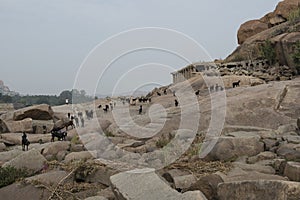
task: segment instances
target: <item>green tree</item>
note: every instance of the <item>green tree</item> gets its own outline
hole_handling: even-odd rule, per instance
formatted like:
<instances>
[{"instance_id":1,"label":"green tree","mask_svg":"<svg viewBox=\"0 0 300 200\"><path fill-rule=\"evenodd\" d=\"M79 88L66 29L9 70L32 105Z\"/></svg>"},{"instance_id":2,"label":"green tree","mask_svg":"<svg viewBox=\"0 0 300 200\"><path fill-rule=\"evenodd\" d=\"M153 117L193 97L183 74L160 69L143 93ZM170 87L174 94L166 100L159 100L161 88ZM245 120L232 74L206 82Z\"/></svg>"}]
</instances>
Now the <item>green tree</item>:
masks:
<instances>
[{"instance_id":1,"label":"green tree","mask_svg":"<svg viewBox=\"0 0 300 200\"><path fill-rule=\"evenodd\" d=\"M276 58L276 54L275 49L271 41L269 40L267 40L261 45L260 50L261 55L263 58L264 59L268 60L271 65L274 64L275 64Z\"/></svg>"}]
</instances>

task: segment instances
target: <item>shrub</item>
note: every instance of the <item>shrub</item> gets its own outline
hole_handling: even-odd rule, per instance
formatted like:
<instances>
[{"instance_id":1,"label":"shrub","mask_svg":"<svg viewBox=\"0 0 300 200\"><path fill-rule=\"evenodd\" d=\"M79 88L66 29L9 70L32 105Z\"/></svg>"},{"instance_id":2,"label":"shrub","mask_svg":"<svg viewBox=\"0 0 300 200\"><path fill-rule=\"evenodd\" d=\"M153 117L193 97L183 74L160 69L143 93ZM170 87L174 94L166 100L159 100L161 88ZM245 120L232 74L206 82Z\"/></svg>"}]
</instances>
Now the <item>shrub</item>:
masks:
<instances>
[{"instance_id":1,"label":"shrub","mask_svg":"<svg viewBox=\"0 0 300 200\"><path fill-rule=\"evenodd\" d=\"M275 63L276 59L276 54L275 49L273 45L270 40L266 40L260 47L260 53L262 58L268 60L271 65Z\"/></svg>"},{"instance_id":2,"label":"shrub","mask_svg":"<svg viewBox=\"0 0 300 200\"><path fill-rule=\"evenodd\" d=\"M158 138L160 139L156 141L156 147L161 148L162 148L168 144L169 142L169 140L163 137L162 138Z\"/></svg>"},{"instance_id":3,"label":"shrub","mask_svg":"<svg viewBox=\"0 0 300 200\"><path fill-rule=\"evenodd\" d=\"M18 169L8 166L10 167L0 167L0 188L4 187L5 186L9 185L22 178L28 177L29 173L24 169Z\"/></svg>"},{"instance_id":4,"label":"shrub","mask_svg":"<svg viewBox=\"0 0 300 200\"><path fill-rule=\"evenodd\" d=\"M115 137L111 132L106 130L104 133L106 137Z\"/></svg>"},{"instance_id":5,"label":"shrub","mask_svg":"<svg viewBox=\"0 0 300 200\"><path fill-rule=\"evenodd\" d=\"M300 18L300 8L297 8L297 9L289 13L288 20L288 21L293 22L298 21Z\"/></svg>"}]
</instances>

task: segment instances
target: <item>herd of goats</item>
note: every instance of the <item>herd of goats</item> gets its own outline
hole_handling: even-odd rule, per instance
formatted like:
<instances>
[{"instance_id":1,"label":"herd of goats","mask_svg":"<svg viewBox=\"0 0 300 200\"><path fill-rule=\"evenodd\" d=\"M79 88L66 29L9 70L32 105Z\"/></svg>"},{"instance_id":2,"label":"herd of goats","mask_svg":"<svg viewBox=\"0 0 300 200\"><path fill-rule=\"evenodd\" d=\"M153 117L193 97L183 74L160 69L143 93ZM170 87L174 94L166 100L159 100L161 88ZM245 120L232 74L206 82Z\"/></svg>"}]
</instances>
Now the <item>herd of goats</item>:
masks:
<instances>
[{"instance_id":1,"label":"herd of goats","mask_svg":"<svg viewBox=\"0 0 300 200\"><path fill-rule=\"evenodd\" d=\"M81 127L84 127L84 121L83 114L82 112L78 112L78 118L77 116L71 116L70 112L69 114L68 112L68 117L69 121L65 122L60 126L58 127L54 127L50 132L52 137L51 138L51 142L53 142L55 138L55 137L59 140L66 140L68 128L70 127L75 129L75 125L76 123L76 127L79 127L79 119L81 122ZM147 95L146 97L135 97L137 98L130 97L132 98L121 97L120 100L123 104L127 103L132 106L136 105L137 102L142 103L151 103L151 95ZM103 105L99 105L98 107L99 109L103 108L104 113L106 113L110 110L112 110L116 106L116 102L111 101L109 104ZM28 147L30 143L25 132L23 132L22 139L22 148L25 152L25 146L28 151ZM221 91L225 89L217 84L209 87L210 92L217 91ZM87 120L93 119L94 114L93 110L85 110L85 113ZM163 95L161 94L167 95L167 89L165 89L161 92L156 92L157 97ZM240 84L240 79L239 81L233 82L232 85L233 88L238 87ZM177 100L178 99L174 99L176 108L179 104ZM197 97L200 93L200 90L196 90L195 94ZM142 106L140 106L139 113L140 114L141 114ZM174 97L176 97L175 92L172 92ZM65 127L66 131L62 131ZM75 124L74 123L75 120Z\"/></svg>"}]
</instances>

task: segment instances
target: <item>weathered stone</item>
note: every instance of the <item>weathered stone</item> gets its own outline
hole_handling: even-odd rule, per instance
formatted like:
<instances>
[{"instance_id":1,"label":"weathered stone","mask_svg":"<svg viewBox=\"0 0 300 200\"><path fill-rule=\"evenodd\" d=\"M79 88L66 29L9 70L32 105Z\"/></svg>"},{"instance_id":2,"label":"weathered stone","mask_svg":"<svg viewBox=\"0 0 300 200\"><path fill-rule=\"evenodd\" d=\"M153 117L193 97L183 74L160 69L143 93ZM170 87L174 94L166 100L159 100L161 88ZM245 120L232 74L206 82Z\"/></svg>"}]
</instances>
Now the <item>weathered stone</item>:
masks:
<instances>
[{"instance_id":1,"label":"weathered stone","mask_svg":"<svg viewBox=\"0 0 300 200\"><path fill-rule=\"evenodd\" d=\"M275 153L267 151L263 152L262 152L255 156L251 157L248 158L247 161L249 164L253 164L259 161L266 160L270 160L276 158L277 155Z\"/></svg>"},{"instance_id":2,"label":"weathered stone","mask_svg":"<svg viewBox=\"0 0 300 200\"><path fill-rule=\"evenodd\" d=\"M94 171L86 176L85 181L91 183L100 183L107 186L110 186L110 177L114 174L116 174L116 170L111 169L108 167L100 166L102 167L97 167Z\"/></svg>"},{"instance_id":3,"label":"weathered stone","mask_svg":"<svg viewBox=\"0 0 300 200\"><path fill-rule=\"evenodd\" d=\"M71 145L70 151L73 152L80 152L85 150L84 145L80 144L71 144Z\"/></svg>"},{"instance_id":4,"label":"weathered stone","mask_svg":"<svg viewBox=\"0 0 300 200\"><path fill-rule=\"evenodd\" d=\"M288 177L291 181L295 181L300 182L300 163L298 162L287 162L286 167L285 165L284 175Z\"/></svg>"},{"instance_id":5,"label":"weathered stone","mask_svg":"<svg viewBox=\"0 0 300 200\"><path fill-rule=\"evenodd\" d=\"M21 109L14 111L13 120L22 120L26 118L30 118L34 120L51 120L53 117L53 111L49 105L45 104L41 104L41 105L32 106Z\"/></svg>"},{"instance_id":6,"label":"weathered stone","mask_svg":"<svg viewBox=\"0 0 300 200\"><path fill-rule=\"evenodd\" d=\"M223 137L223 136L216 139L218 140L214 147L212 149L207 155L203 156L200 153L200 158L203 158L204 160L211 161L217 160L226 161L232 160L238 158L238 157L247 155L248 156L253 156L258 154L263 151L264 151L264 144L260 141L260 137L256 136L234 137Z\"/></svg>"},{"instance_id":7,"label":"weathered stone","mask_svg":"<svg viewBox=\"0 0 300 200\"><path fill-rule=\"evenodd\" d=\"M240 44L244 43L245 40L250 37L257 34L258 33L268 29L268 25L265 23L259 20L250 20L252 21L248 21L241 25L238 31L238 43Z\"/></svg>"},{"instance_id":8,"label":"weathered stone","mask_svg":"<svg viewBox=\"0 0 300 200\"><path fill-rule=\"evenodd\" d=\"M61 161L64 160L65 156L67 155L67 151L62 150L64 151L59 151L56 155L55 157L57 161Z\"/></svg>"},{"instance_id":9,"label":"weathered stone","mask_svg":"<svg viewBox=\"0 0 300 200\"><path fill-rule=\"evenodd\" d=\"M275 139L264 139L261 141L263 141L265 148L266 151L268 151L274 147L279 145L279 141Z\"/></svg>"},{"instance_id":10,"label":"weathered stone","mask_svg":"<svg viewBox=\"0 0 300 200\"><path fill-rule=\"evenodd\" d=\"M181 190L179 191L187 190L191 185L197 181L196 177L194 175L190 174L188 175L186 175L174 177L174 183L175 187L178 191Z\"/></svg>"},{"instance_id":11,"label":"weathered stone","mask_svg":"<svg viewBox=\"0 0 300 200\"><path fill-rule=\"evenodd\" d=\"M245 171L249 171L249 172L253 171L266 174L275 174L275 170L270 166L268 166L257 164L247 164L238 162L234 162L233 165L235 167L237 167Z\"/></svg>"},{"instance_id":12,"label":"weathered stone","mask_svg":"<svg viewBox=\"0 0 300 200\"><path fill-rule=\"evenodd\" d=\"M40 152L34 149L31 150L26 152L25 152L19 155L15 158L3 164L3 167L10 166L14 167L18 169L22 169L24 168L28 170L33 173L40 171L43 167L46 161L46 160L40 153Z\"/></svg>"},{"instance_id":13,"label":"weathered stone","mask_svg":"<svg viewBox=\"0 0 300 200\"><path fill-rule=\"evenodd\" d=\"M4 143L0 143L0 152L4 151L6 149L6 145Z\"/></svg>"},{"instance_id":14,"label":"weathered stone","mask_svg":"<svg viewBox=\"0 0 300 200\"><path fill-rule=\"evenodd\" d=\"M94 197L90 197L83 199L86 200L109 200L107 198L100 196L92 196Z\"/></svg>"},{"instance_id":15,"label":"weathered stone","mask_svg":"<svg viewBox=\"0 0 300 200\"><path fill-rule=\"evenodd\" d=\"M299 131L300 129L300 116L297 120L297 127Z\"/></svg>"},{"instance_id":16,"label":"weathered stone","mask_svg":"<svg viewBox=\"0 0 300 200\"><path fill-rule=\"evenodd\" d=\"M300 193L300 183L285 181L258 180L256 181L245 181L239 182L221 183L218 187L218 195L220 200L237 199L258 200L256 199L273 200L289 199L294 200L299 199Z\"/></svg>"},{"instance_id":17,"label":"weathered stone","mask_svg":"<svg viewBox=\"0 0 300 200\"><path fill-rule=\"evenodd\" d=\"M9 200L24 199L38 200L41 199L47 199L50 197L51 193L50 191L44 188L40 188L35 186L31 184L23 184L15 183L8 186L1 188L0 189L1 199Z\"/></svg>"},{"instance_id":18,"label":"weathered stone","mask_svg":"<svg viewBox=\"0 0 300 200\"><path fill-rule=\"evenodd\" d=\"M12 150L3 152L0 152L0 162L2 162L3 163L13 159L14 158L23 153L23 151L16 149Z\"/></svg>"},{"instance_id":19,"label":"weathered stone","mask_svg":"<svg viewBox=\"0 0 300 200\"><path fill-rule=\"evenodd\" d=\"M224 182L243 181L248 180L287 180L287 179L281 176L276 175L272 174L268 174L262 173L248 169L249 171L244 170L238 167L234 167L234 168L230 170L227 174L222 176Z\"/></svg>"},{"instance_id":20,"label":"weathered stone","mask_svg":"<svg viewBox=\"0 0 300 200\"><path fill-rule=\"evenodd\" d=\"M50 155L54 156L57 155L58 152L62 151L66 151L70 149L70 142L68 141L55 141L57 142L53 142L46 144L46 145L41 151L44 156Z\"/></svg>"},{"instance_id":21,"label":"weathered stone","mask_svg":"<svg viewBox=\"0 0 300 200\"><path fill-rule=\"evenodd\" d=\"M288 143L284 143L280 145L276 153L277 153L277 155L281 156L288 160L291 160L295 161L300 160L300 149L299 149L297 144Z\"/></svg>"},{"instance_id":22,"label":"weathered stone","mask_svg":"<svg viewBox=\"0 0 300 200\"><path fill-rule=\"evenodd\" d=\"M101 190L98 192L97 193L98 196L101 196L107 198L109 200L116 200L115 196L111 188L110 187L106 187L108 188Z\"/></svg>"},{"instance_id":23,"label":"weathered stone","mask_svg":"<svg viewBox=\"0 0 300 200\"><path fill-rule=\"evenodd\" d=\"M35 143L39 143L41 141L43 142L41 143L50 142L51 138L51 135L49 134L27 134L27 139L29 140L31 144ZM21 145L22 139L22 133L4 133L6 134L2 134L2 138L8 141L12 144L17 145Z\"/></svg>"},{"instance_id":24,"label":"weathered stone","mask_svg":"<svg viewBox=\"0 0 300 200\"><path fill-rule=\"evenodd\" d=\"M188 199L190 200L195 199L199 200L206 199L204 195L199 191L188 192L181 194L171 188L161 179L155 174L154 169L141 169L139 170L134 170L121 173L115 175L110 178L112 185L113 190L117 199L122 200L139 200L141 199L154 200L158 199L163 200L171 199L178 200Z\"/></svg>"},{"instance_id":25,"label":"weathered stone","mask_svg":"<svg viewBox=\"0 0 300 200\"><path fill-rule=\"evenodd\" d=\"M289 142L287 143L300 144L300 136L292 136L288 135L290 136L285 136L283 137L285 141Z\"/></svg>"},{"instance_id":26,"label":"weathered stone","mask_svg":"<svg viewBox=\"0 0 300 200\"><path fill-rule=\"evenodd\" d=\"M14 133L19 132L29 132L29 133L33 131L32 124L32 119L30 118L25 118L25 119L18 121L5 121L5 123L3 120L3 124L4 122L6 126L7 127L7 131L5 132L10 132Z\"/></svg>"},{"instance_id":27,"label":"weathered stone","mask_svg":"<svg viewBox=\"0 0 300 200\"><path fill-rule=\"evenodd\" d=\"M56 170L58 171L52 171L41 174L27 178L24 180L28 183L34 183L32 184L39 182L37 183L42 183L44 185L53 187L57 186L57 185L61 180L67 176L67 173L64 171Z\"/></svg>"},{"instance_id":28,"label":"weathered stone","mask_svg":"<svg viewBox=\"0 0 300 200\"><path fill-rule=\"evenodd\" d=\"M273 164L275 171L276 169L277 174L282 175L283 175L287 161L284 159L275 159L274 162L274 166Z\"/></svg>"},{"instance_id":29,"label":"weathered stone","mask_svg":"<svg viewBox=\"0 0 300 200\"><path fill-rule=\"evenodd\" d=\"M93 158L93 154L92 156L91 152L87 151L84 151L80 152L72 152L65 156L65 157L64 161L68 163L69 162L76 160L85 160Z\"/></svg>"},{"instance_id":30,"label":"weathered stone","mask_svg":"<svg viewBox=\"0 0 300 200\"><path fill-rule=\"evenodd\" d=\"M223 181L222 177L217 174L211 174L200 178L197 182L194 183L186 190L191 191L200 190L206 197L209 200L217 200L218 196L217 195L217 190L218 184L223 183Z\"/></svg>"},{"instance_id":31,"label":"weathered stone","mask_svg":"<svg viewBox=\"0 0 300 200\"><path fill-rule=\"evenodd\" d=\"M53 129L54 125L53 120L33 120L32 125L33 129L33 133L38 134L44 134L48 133Z\"/></svg>"}]
</instances>

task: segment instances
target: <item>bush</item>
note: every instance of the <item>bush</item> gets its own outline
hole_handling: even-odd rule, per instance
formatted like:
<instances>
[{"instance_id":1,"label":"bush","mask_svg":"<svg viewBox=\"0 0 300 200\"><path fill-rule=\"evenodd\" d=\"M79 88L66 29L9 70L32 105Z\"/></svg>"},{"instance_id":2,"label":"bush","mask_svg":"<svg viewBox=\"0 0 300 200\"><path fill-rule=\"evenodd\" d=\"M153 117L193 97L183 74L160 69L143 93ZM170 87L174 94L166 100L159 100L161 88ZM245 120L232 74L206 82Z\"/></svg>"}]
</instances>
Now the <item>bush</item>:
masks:
<instances>
[{"instance_id":1,"label":"bush","mask_svg":"<svg viewBox=\"0 0 300 200\"><path fill-rule=\"evenodd\" d=\"M276 59L276 55L275 48L274 49L273 45L270 40L266 40L260 47L260 53L262 58L268 60L271 65L274 64L275 64Z\"/></svg>"},{"instance_id":2,"label":"bush","mask_svg":"<svg viewBox=\"0 0 300 200\"><path fill-rule=\"evenodd\" d=\"M0 167L0 188L4 187L5 186L9 185L22 178L28 177L29 173L24 169L18 169L8 166L10 167Z\"/></svg>"},{"instance_id":3,"label":"bush","mask_svg":"<svg viewBox=\"0 0 300 200\"><path fill-rule=\"evenodd\" d=\"M109 131L105 131L104 133L106 137L116 137Z\"/></svg>"},{"instance_id":4,"label":"bush","mask_svg":"<svg viewBox=\"0 0 300 200\"><path fill-rule=\"evenodd\" d=\"M156 141L156 147L161 148L162 148L167 145L170 141L167 139L163 137L164 138L158 138L160 139Z\"/></svg>"},{"instance_id":5,"label":"bush","mask_svg":"<svg viewBox=\"0 0 300 200\"><path fill-rule=\"evenodd\" d=\"M293 22L298 21L300 18L300 8L297 8L297 9L289 13L288 20L288 21Z\"/></svg>"}]
</instances>

